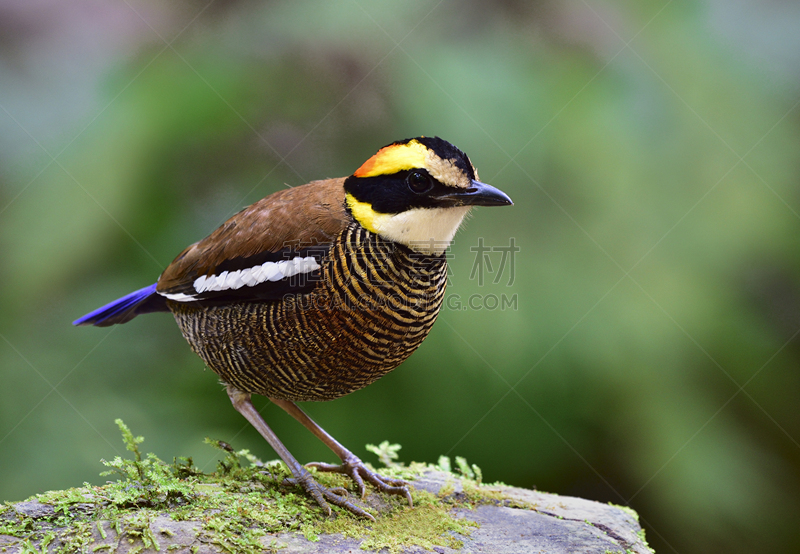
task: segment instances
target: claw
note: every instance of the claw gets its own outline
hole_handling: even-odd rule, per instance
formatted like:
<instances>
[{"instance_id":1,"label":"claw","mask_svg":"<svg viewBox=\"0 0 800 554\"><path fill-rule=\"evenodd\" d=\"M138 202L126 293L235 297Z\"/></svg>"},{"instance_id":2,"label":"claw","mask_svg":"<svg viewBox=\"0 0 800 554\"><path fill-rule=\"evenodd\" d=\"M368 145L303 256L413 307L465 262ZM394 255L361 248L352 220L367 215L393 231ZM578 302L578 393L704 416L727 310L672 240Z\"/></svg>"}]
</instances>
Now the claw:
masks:
<instances>
[{"instance_id":1,"label":"claw","mask_svg":"<svg viewBox=\"0 0 800 554\"><path fill-rule=\"evenodd\" d=\"M357 516L365 518L374 522L376 518L352 502L348 498L349 494L347 490L341 487L327 488L316 481L310 473L303 469L302 474L296 477L284 479L284 483L294 485L299 485L312 497L329 517L332 513L329 502L346 510Z\"/></svg>"},{"instance_id":2,"label":"claw","mask_svg":"<svg viewBox=\"0 0 800 554\"><path fill-rule=\"evenodd\" d=\"M392 494L404 496L407 500L410 506L413 506L412 498L406 482L402 480L383 476L368 469L362 461L354 455L350 455L339 465L317 462L306 464L306 467L310 467L315 468L319 471L334 472L348 475L356 484L362 501L366 496L366 486L363 479L365 479L379 491L388 494Z\"/></svg>"}]
</instances>

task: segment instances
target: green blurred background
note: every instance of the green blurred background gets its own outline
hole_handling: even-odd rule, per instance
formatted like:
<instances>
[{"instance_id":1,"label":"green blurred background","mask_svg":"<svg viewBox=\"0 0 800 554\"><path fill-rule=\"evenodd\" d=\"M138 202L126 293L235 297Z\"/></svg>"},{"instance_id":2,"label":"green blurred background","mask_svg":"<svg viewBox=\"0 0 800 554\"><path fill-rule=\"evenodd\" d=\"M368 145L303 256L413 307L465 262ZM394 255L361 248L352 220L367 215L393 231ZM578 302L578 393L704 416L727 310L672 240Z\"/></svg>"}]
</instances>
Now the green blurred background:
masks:
<instances>
[{"instance_id":1,"label":"green blurred background","mask_svg":"<svg viewBox=\"0 0 800 554\"><path fill-rule=\"evenodd\" d=\"M178 1L70 2L12 0L0 5L0 497L14 501L50 488L102 482L100 459L125 453L113 418L121 417L163 459L186 454L210 471L216 458L203 437L223 439L269 460L276 456L233 409L215 377L188 348L169 314L154 314L115 328L72 328L72 319L154 280L175 255L244 206L285 186L350 174L378 148L399 138L437 134L466 150L485 180L515 199L514 208L477 209L452 248L450 302L427 341L401 368L362 391L331 403L303 406L328 430L366 460L376 461L362 446L386 439L403 444L402 460L435 461L440 454L460 455L482 467L485 479L632 506L641 514L650 542L660 552L800 552L800 371L800 4L789 1L538 1ZM276 407L257 399L266 419L300 461L334 460L326 448ZM520 250L497 283L501 255L492 251L482 284L473 271L476 245L507 246L512 236ZM516 308L455 309L473 294L517 299Z\"/></svg>"}]
</instances>

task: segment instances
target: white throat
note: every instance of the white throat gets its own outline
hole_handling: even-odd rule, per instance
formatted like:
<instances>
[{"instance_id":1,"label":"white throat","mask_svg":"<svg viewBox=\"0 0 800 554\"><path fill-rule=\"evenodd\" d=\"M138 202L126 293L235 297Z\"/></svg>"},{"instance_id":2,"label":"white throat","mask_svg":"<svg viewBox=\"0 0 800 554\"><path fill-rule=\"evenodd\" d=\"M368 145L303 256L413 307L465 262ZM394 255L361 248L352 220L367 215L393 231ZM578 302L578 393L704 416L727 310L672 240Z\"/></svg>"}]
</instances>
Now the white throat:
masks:
<instances>
[{"instance_id":1,"label":"white throat","mask_svg":"<svg viewBox=\"0 0 800 554\"><path fill-rule=\"evenodd\" d=\"M375 231L384 238L405 245L417 252L427 255L441 255L449 246L464 218L470 210L470 206L447 208L416 208L397 214L375 214L371 222Z\"/></svg>"}]
</instances>

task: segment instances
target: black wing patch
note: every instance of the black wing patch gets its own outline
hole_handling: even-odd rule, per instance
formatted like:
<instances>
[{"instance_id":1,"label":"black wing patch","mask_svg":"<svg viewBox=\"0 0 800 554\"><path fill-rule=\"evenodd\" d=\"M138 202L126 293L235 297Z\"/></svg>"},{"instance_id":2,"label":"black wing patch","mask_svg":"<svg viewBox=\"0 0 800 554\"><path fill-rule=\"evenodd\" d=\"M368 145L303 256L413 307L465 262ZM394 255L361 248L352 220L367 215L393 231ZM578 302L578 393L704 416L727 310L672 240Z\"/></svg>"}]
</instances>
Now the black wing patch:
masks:
<instances>
[{"instance_id":1,"label":"black wing patch","mask_svg":"<svg viewBox=\"0 0 800 554\"><path fill-rule=\"evenodd\" d=\"M201 275L194 269L189 269L180 285L158 292L162 297L179 302L195 302L212 305L246 301L272 301L279 300L287 294L307 294L317 285L320 278L322 266L330 248L330 244L317 244L312 246L292 245L275 252L262 252L250 257L238 257L225 260L213 269L211 274L207 271Z\"/></svg>"}]
</instances>

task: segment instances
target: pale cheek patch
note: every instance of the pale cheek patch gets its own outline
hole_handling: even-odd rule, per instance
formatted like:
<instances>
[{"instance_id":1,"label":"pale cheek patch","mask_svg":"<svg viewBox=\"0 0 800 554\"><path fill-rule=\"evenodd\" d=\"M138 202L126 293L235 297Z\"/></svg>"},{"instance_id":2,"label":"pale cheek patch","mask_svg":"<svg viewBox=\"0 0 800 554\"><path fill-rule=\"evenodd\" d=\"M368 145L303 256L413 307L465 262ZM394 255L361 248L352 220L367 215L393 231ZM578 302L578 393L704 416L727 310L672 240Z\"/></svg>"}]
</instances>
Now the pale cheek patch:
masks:
<instances>
[{"instance_id":1,"label":"pale cheek patch","mask_svg":"<svg viewBox=\"0 0 800 554\"><path fill-rule=\"evenodd\" d=\"M418 252L429 255L440 255L447 249L465 216L470 212L470 206L453 208L422 208L409 210L398 214L377 214L373 222L378 233L385 238L405 245Z\"/></svg>"},{"instance_id":2,"label":"pale cheek patch","mask_svg":"<svg viewBox=\"0 0 800 554\"><path fill-rule=\"evenodd\" d=\"M196 279L193 284L194 288L198 294L208 292L216 292L230 290L236 290L246 286L251 287L267 282L273 282L296 275L309 273L321 268L313 256L303 257L298 256L293 259L277 262L269 262L250 268L233 271L224 271L218 275L202 276ZM176 301L193 301L198 299L194 296L180 293L178 294L163 294L166 298Z\"/></svg>"}]
</instances>

